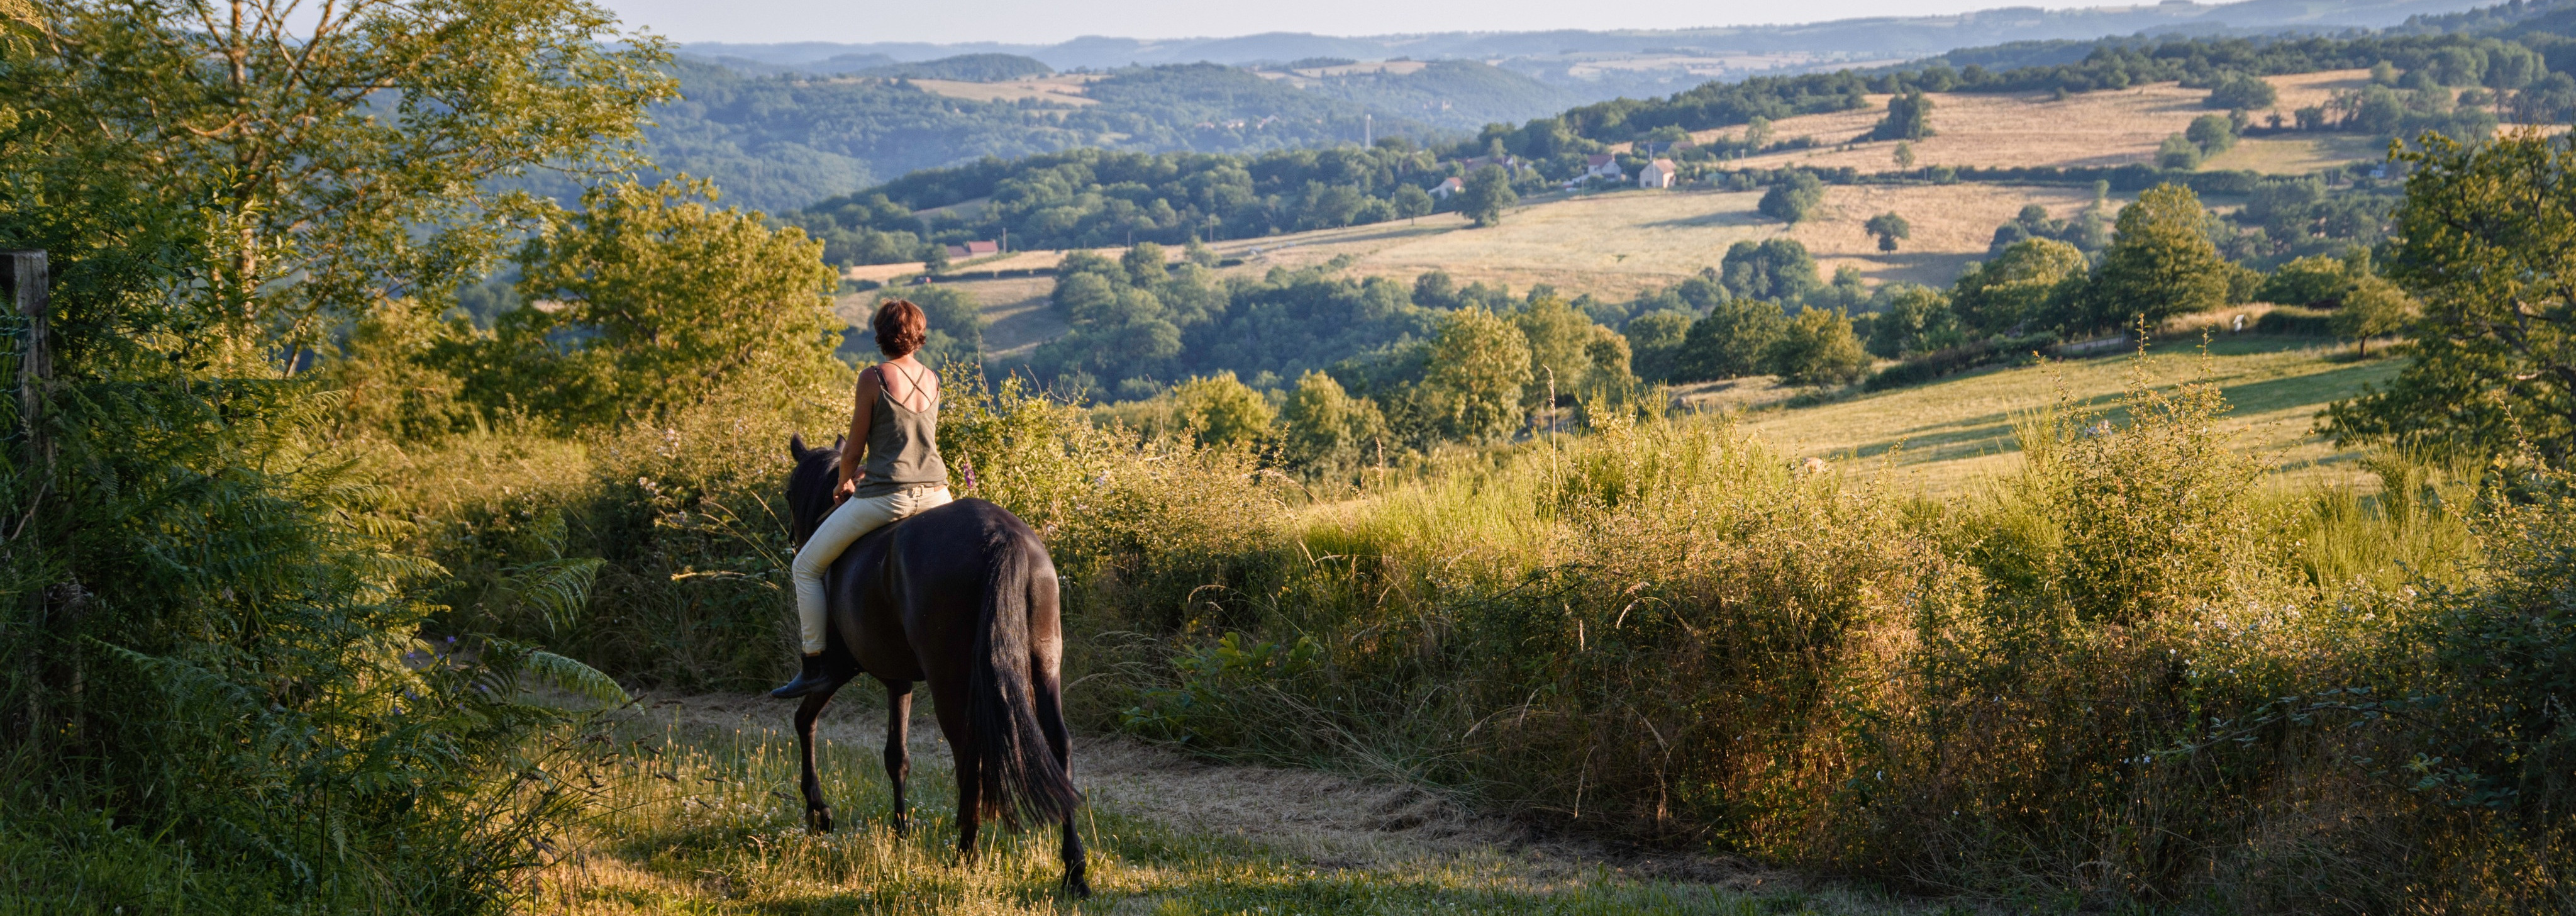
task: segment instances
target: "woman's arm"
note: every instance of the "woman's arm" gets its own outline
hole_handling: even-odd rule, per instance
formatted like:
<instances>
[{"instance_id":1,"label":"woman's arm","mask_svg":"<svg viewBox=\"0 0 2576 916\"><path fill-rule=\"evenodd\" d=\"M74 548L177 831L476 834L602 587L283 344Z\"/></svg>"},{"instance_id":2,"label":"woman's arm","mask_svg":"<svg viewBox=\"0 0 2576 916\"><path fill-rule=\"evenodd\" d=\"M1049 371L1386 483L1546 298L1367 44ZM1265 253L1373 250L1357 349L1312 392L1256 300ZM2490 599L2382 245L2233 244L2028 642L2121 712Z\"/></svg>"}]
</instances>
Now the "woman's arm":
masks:
<instances>
[{"instance_id":1,"label":"woman's arm","mask_svg":"<svg viewBox=\"0 0 2576 916\"><path fill-rule=\"evenodd\" d=\"M835 504L852 495L864 474L862 463L874 401L882 386L878 368L872 367L862 371L857 382L851 426L840 456L839 465L839 482L835 490Z\"/></svg>"}]
</instances>

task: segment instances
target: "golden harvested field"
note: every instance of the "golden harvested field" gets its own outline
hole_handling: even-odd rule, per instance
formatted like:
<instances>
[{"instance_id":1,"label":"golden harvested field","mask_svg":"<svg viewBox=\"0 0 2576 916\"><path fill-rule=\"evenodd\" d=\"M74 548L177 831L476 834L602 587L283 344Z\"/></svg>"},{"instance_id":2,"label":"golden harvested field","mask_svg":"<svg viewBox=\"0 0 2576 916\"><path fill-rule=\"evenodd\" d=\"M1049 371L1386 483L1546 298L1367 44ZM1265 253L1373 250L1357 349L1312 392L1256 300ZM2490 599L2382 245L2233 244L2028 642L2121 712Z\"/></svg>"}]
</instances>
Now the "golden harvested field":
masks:
<instances>
[{"instance_id":1,"label":"golden harvested field","mask_svg":"<svg viewBox=\"0 0 2576 916\"><path fill-rule=\"evenodd\" d=\"M2316 413L2329 402L2357 395L2365 383L2387 384L2402 364L2394 359L2348 360L2351 348L2289 338L2219 336L2202 359L2197 337L2156 346L2143 365L2131 357L2108 357L1988 371L1813 407L1756 411L1742 415L1743 426L1792 455L1822 457L1865 475L1887 475L1895 486L1935 493L1960 493L1979 480L2009 472L2018 460L2013 434L2014 417L2049 406L2061 393L2096 405L2115 401L2136 371L2157 386L2192 381L2217 383L2233 408L2223 422L2239 446L2273 461L2283 481L2360 484L2366 476L2353 463L2359 452L2337 448L2312 432ZM1742 401L1757 404L1767 399L1768 380L1748 380ZM1709 399L1722 405L1728 400L1712 391Z\"/></svg>"},{"instance_id":2,"label":"golden harvested field","mask_svg":"<svg viewBox=\"0 0 2576 916\"><path fill-rule=\"evenodd\" d=\"M2160 83L2120 90L2085 93L2054 101L2047 93L1931 93L1933 137L1911 142L1919 167L1943 165L1962 167L2106 167L2150 162L2165 136L2183 131L2192 119L2214 112L2201 104L2208 91ZM1872 95L1868 108L1786 119L1773 124L1773 136L1780 141L1813 135L1824 147L1747 157L1738 167L1852 167L1865 173L1894 171L1894 140L1839 146L1864 133L1884 117L1887 95ZM2286 118L2297 107L2322 104L2332 93L2366 83L2366 71L2332 71L2270 78L2281 96L2275 109ZM2279 165L2299 173L2326 164L2378 156L2376 150L2339 159L2283 159ZM1741 137L1744 127L1697 133L1699 138ZM2343 154L2355 151L2329 144L2316 152Z\"/></svg>"},{"instance_id":3,"label":"golden harvested field","mask_svg":"<svg viewBox=\"0 0 2576 916\"><path fill-rule=\"evenodd\" d=\"M1822 216L1791 228L1755 213L1759 192L1655 191L1633 190L1548 200L1514 210L1497 228L1471 229L1455 215L1214 245L1228 257L1247 257L1243 272L1317 264L1346 253L1354 258L1349 273L1409 278L1431 269L1446 270L1460 280L1506 283L1516 289L1547 282L1566 294L1625 298L1641 290L1668 285L1717 264L1732 243L1787 234L1816 254L1825 277L1848 264L1871 280L1947 285L1968 262L1982 257L1995 229L2028 203L2041 203L2059 218L2078 212L2090 199L2089 193L2071 188L1960 184L1943 186L1828 186ZM1908 218L1913 236L1894 253L1882 253L1860 224L1875 214L1893 211Z\"/></svg>"}]
</instances>

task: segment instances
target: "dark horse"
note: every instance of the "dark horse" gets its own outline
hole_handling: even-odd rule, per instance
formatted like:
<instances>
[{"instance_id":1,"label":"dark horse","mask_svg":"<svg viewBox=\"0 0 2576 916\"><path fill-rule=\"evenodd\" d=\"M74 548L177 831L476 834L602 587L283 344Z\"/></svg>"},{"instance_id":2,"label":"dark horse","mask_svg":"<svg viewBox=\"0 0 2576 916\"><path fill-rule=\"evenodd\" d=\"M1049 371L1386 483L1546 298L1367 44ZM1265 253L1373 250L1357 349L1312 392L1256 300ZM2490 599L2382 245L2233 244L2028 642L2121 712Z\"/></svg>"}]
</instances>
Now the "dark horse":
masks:
<instances>
[{"instance_id":1,"label":"dark horse","mask_svg":"<svg viewBox=\"0 0 2576 916\"><path fill-rule=\"evenodd\" d=\"M961 860L972 864L980 821L999 816L1005 823L1062 824L1063 884L1075 895L1088 895L1083 850L1071 816L1079 800L1069 774L1068 737L1061 710L1061 642L1056 569L1034 531L1017 517L987 500L961 499L873 531L852 544L827 572L827 661L843 674L868 673L889 691L888 735L883 758L893 788L894 830L906 834L907 731L914 682L929 681L937 718L955 760ZM795 465L787 492L796 542L801 546L832 508L839 453L790 438ZM802 761L802 788L810 828L828 833L833 822L815 770L813 745L815 720L833 693L806 695L795 716Z\"/></svg>"}]
</instances>

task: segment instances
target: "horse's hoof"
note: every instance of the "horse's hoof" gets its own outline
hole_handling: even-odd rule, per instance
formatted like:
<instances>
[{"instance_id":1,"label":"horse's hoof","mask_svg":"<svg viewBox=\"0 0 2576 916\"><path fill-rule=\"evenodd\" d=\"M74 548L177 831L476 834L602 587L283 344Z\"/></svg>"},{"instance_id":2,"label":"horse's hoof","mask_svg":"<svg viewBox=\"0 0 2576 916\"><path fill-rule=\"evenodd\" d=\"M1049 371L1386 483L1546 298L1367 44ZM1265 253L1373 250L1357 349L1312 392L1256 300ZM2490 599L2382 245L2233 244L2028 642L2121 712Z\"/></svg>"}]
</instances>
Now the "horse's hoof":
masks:
<instances>
[{"instance_id":1,"label":"horse's hoof","mask_svg":"<svg viewBox=\"0 0 2576 916\"><path fill-rule=\"evenodd\" d=\"M809 807L806 813L806 820L810 831L817 833L830 833L833 829L831 811L828 806Z\"/></svg>"},{"instance_id":2,"label":"horse's hoof","mask_svg":"<svg viewBox=\"0 0 2576 916\"><path fill-rule=\"evenodd\" d=\"M1067 875L1064 881L1066 891L1073 897L1077 899L1088 899L1091 895L1091 889L1086 879L1082 875Z\"/></svg>"}]
</instances>

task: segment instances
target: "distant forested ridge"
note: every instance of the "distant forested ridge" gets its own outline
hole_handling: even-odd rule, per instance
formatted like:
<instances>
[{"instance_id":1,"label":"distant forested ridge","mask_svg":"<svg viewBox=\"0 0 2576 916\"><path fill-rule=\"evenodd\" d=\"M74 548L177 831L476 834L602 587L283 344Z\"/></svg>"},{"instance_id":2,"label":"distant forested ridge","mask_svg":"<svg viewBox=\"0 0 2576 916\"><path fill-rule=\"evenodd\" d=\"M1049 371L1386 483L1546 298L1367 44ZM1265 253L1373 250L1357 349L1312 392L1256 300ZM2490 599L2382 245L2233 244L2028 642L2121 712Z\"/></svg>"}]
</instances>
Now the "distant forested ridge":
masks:
<instances>
[{"instance_id":1,"label":"distant forested ridge","mask_svg":"<svg viewBox=\"0 0 2576 916\"><path fill-rule=\"evenodd\" d=\"M1558 118L1571 134L1604 142L1622 142L1662 127L1702 130L1745 124L1755 117L1773 119L1866 107L1864 96L1916 90L1940 92L2062 91L2080 93L2170 80L2202 88L2233 74L2264 76L2371 67L2384 60L2405 71L2428 70L2440 85L2519 89L2546 76L2548 59L2528 43L2466 33L2291 39L2204 38L2163 40L2103 39L2070 63L2040 63L1997 70L1977 62L1954 68L1951 60L2009 62L2046 59L2072 50L2053 43L2028 47L1960 50L1923 66L1877 73L1849 71L1709 84L1659 99L1621 99L1571 109ZM2557 51L2564 39L2534 41Z\"/></svg>"},{"instance_id":2,"label":"distant forested ridge","mask_svg":"<svg viewBox=\"0 0 2576 916\"><path fill-rule=\"evenodd\" d=\"M1051 74L1055 69L1041 61L1020 55L993 53L976 53L918 62L887 64L858 70L861 75L912 79L929 79L971 81L996 81Z\"/></svg>"},{"instance_id":3,"label":"distant forested ridge","mask_svg":"<svg viewBox=\"0 0 2576 916\"><path fill-rule=\"evenodd\" d=\"M1564 91L1475 61L1443 62L1410 74L1364 73L1317 78L1305 89L1243 69L1209 63L1127 68L1101 75L1080 86L1082 103L1040 99L977 101L928 92L903 78L991 81L1042 72L1042 62L1006 55L973 55L917 64L882 64L856 71L887 76L754 76L706 61L682 58L673 64L682 98L654 107L645 150L662 171L713 178L725 191L725 202L773 212L792 210L914 171L970 163L987 157L1014 158L1086 147L1139 152L1247 153L1359 143L1369 137L1403 136L1424 143L1453 139L1487 121L1524 119L1563 109L1574 97ZM567 187L547 189L566 198L577 192Z\"/></svg>"},{"instance_id":4,"label":"distant forested ridge","mask_svg":"<svg viewBox=\"0 0 2576 916\"><path fill-rule=\"evenodd\" d=\"M1146 242L1183 243L1375 222L1432 212L1434 201L1424 188L1445 176L1429 153L1395 138L1370 147L1277 151L1251 156L1197 153L1137 153L1084 149L1012 159L990 158L960 166L920 170L866 192L822 201L794 218L827 243L826 258L848 264L910 260L917 240L1010 239L1013 248L1078 248ZM955 206L948 214L926 221L914 211ZM888 233L909 234L902 240L878 240Z\"/></svg>"}]
</instances>

